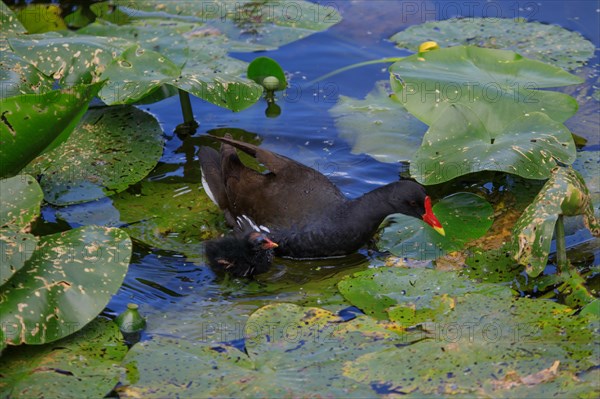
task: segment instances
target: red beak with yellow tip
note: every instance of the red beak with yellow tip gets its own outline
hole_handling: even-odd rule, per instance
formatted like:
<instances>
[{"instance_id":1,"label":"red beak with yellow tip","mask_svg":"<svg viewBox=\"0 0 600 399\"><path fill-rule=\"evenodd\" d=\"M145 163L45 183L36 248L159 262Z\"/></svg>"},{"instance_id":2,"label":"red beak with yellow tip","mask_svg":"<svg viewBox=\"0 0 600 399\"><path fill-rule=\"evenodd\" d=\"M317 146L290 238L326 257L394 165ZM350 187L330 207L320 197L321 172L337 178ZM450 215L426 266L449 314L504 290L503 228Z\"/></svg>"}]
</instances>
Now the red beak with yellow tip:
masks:
<instances>
[{"instance_id":1,"label":"red beak with yellow tip","mask_svg":"<svg viewBox=\"0 0 600 399\"><path fill-rule=\"evenodd\" d=\"M425 213L422 217L422 220L428 224L433 227L433 229L443 236L445 236L445 232L441 224L437 218L434 214L432 208L430 196L426 196L425 201Z\"/></svg>"}]
</instances>

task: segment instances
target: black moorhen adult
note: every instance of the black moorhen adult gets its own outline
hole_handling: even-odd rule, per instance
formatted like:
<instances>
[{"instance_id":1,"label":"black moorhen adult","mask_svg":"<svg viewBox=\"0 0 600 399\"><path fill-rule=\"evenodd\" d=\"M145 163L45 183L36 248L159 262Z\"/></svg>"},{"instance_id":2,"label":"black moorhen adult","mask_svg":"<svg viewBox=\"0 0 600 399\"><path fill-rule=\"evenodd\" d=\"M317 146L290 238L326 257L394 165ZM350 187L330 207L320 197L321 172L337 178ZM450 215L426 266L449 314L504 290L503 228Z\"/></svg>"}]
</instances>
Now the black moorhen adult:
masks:
<instances>
[{"instance_id":1,"label":"black moorhen adult","mask_svg":"<svg viewBox=\"0 0 600 399\"><path fill-rule=\"evenodd\" d=\"M217 272L225 271L239 277L250 277L254 275L268 272L274 256L273 251L278 245L274 242L263 232L247 218L238 218L237 223L237 230L234 236L229 236L216 240L207 241L205 244L205 252L208 264ZM247 228L248 224L253 228Z\"/></svg>"},{"instance_id":2,"label":"black moorhen adult","mask_svg":"<svg viewBox=\"0 0 600 399\"><path fill-rule=\"evenodd\" d=\"M347 199L340 190L321 173L296 161L250 144L235 140L228 135L224 137L210 136L222 143L220 153L209 147L202 147L199 152L202 172L203 185L208 195L224 212L228 224L235 227L237 217L248 216L279 245L275 250L276 255L297 258L314 258L344 255L355 251L368 242L386 216L395 213L401 213L421 219L443 235L445 231L432 211L431 201L420 184L409 180L397 181L375 189L356 199ZM269 170L265 173L260 173L244 165L238 156L236 148L252 156Z\"/></svg>"}]
</instances>

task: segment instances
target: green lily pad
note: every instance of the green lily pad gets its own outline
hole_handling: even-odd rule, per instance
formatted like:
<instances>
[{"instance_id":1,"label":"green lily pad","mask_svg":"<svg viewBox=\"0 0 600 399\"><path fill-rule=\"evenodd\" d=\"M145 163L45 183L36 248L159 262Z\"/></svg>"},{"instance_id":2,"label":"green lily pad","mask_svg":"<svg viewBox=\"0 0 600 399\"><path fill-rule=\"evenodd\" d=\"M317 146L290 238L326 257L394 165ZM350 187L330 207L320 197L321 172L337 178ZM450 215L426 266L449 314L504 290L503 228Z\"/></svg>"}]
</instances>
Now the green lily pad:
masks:
<instances>
[{"instance_id":1,"label":"green lily pad","mask_svg":"<svg viewBox=\"0 0 600 399\"><path fill-rule=\"evenodd\" d=\"M594 215L594 211L588 189L580 174L571 168L557 167L552 170L552 175L540 191L534 200L526 209L515 225L511 244L511 248L514 258L521 264L525 266L528 274L533 277L538 276L544 269L547 263L551 243L554 232L555 225L559 215L571 216L576 215L584 215L584 222L590 231L596 236L600 236L600 224Z\"/></svg>"},{"instance_id":2,"label":"green lily pad","mask_svg":"<svg viewBox=\"0 0 600 399\"><path fill-rule=\"evenodd\" d=\"M458 193L443 199L433 206L433 212L437 216L446 232L444 237L424 222L402 214L389 215L384 222L385 227L378 242L378 247L382 250L388 251L397 256L412 258L420 260L436 259L445 253L463 248L465 244L482 236L486 233L493 223L493 208L489 203L477 195L469 193Z\"/></svg>"},{"instance_id":3,"label":"green lily pad","mask_svg":"<svg viewBox=\"0 0 600 399\"><path fill-rule=\"evenodd\" d=\"M41 203L43 199L43 194L39 185L35 179L28 175L21 175L10 178L0 180L0 227L13 226L19 229L26 230L32 222L39 216Z\"/></svg>"},{"instance_id":4,"label":"green lily pad","mask_svg":"<svg viewBox=\"0 0 600 399\"><path fill-rule=\"evenodd\" d=\"M97 318L82 330L57 342L40 346L22 346L8 350L3 354L0 373L3 377L0 381L0 396L19 398L30 397L79 398L104 397L114 388L123 370L120 364L128 349L117 327L112 321L102 318Z\"/></svg>"},{"instance_id":5,"label":"green lily pad","mask_svg":"<svg viewBox=\"0 0 600 399\"><path fill-rule=\"evenodd\" d=\"M597 213L600 208L600 151L579 151L577 154L577 159L573 162L572 167L581 174L589 191L592 203Z\"/></svg>"},{"instance_id":6,"label":"green lily pad","mask_svg":"<svg viewBox=\"0 0 600 399\"><path fill-rule=\"evenodd\" d=\"M32 160L42 153L65 141L87 109L89 103L99 90L103 83L75 86L65 90L56 90L41 94L28 94L2 99L2 119L0 123L0 140L3 144L0 148L0 177L15 175Z\"/></svg>"},{"instance_id":7,"label":"green lily pad","mask_svg":"<svg viewBox=\"0 0 600 399\"><path fill-rule=\"evenodd\" d=\"M63 86L69 86L77 84L97 82L103 79L102 74L106 66L125 49L134 45L130 41L116 37L108 37L65 34L66 36L56 33L47 33L42 35L22 36L15 38L9 39L10 46L17 55L30 63L46 75L58 80Z\"/></svg>"},{"instance_id":8,"label":"green lily pad","mask_svg":"<svg viewBox=\"0 0 600 399\"><path fill-rule=\"evenodd\" d=\"M411 166L411 175L424 184L434 184L444 182L469 173L487 170L503 171L531 179L545 179L549 177L553 168L559 163L570 164L576 159L576 149L570 132L564 125L551 119L543 113L537 112L516 117L503 131L492 132L471 108L457 104L447 108L425 134L422 145L415 154L415 159Z\"/></svg>"},{"instance_id":9,"label":"green lily pad","mask_svg":"<svg viewBox=\"0 0 600 399\"><path fill-rule=\"evenodd\" d=\"M20 175L7 179L0 180L0 286L6 283L17 271L21 269L32 255L37 245L37 238L29 233L31 223L38 217L43 196L41 189L37 182L33 177L26 175Z\"/></svg>"},{"instance_id":10,"label":"green lily pad","mask_svg":"<svg viewBox=\"0 0 600 399\"><path fill-rule=\"evenodd\" d=\"M210 3L187 2L183 3L174 3L157 0L140 2L129 8L130 3L122 2L121 11L126 12L133 18L142 10L144 18L155 17L164 19L185 20L204 23L208 30L213 29L227 36L231 41L229 45L231 51L256 51L273 49L323 30L341 21L341 17L334 3L322 5L302 0L288 0L266 3L247 0L240 1L234 0L222 0Z\"/></svg>"},{"instance_id":11,"label":"green lily pad","mask_svg":"<svg viewBox=\"0 0 600 399\"><path fill-rule=\"evenodd\" d=\"M528 22L522 19L486 18L470 18L456 18L414 25L392 36L390 40L395 41L398 47L410 49L417 52L419 45L423 42L429 40L435 41L442 47L448 47L460 45L474 45L488 48L512 50L524 56L554 65L564 69L570 70L578 68L585 64L594 54L595 48L594 44L587 40L579 33L566 30L560 26L532 21Z\"/></svg>"},{"instance_id":12,"label":"green lily pad","mask_svg":"<svg viewBox=\"0 0 600 399\"><path fill-rule=\"evenodd\" d=\"M458 46L430 51L409 56L395 63L390 67L392 87L398 98L408 111L430 126L442 116L448 108L458 104L470 108L478 117L489 132L494 135L504 131L518 118L536 112L542 112L559 123L574 115L577 109L577 102L571 97L562 93L536 89L564 86L582 83L582 79L566 72L559 68L537 61L525 58L511 51L480 48L469 46Z\"/></svg>"},{"instance_id":13,"label":"green lily pad","mask_svg":"<svg viewBox=\"0 0 600 399\"><path fill-rule=\"evenodd\" d=\"M222 232L227 231L222 213L218 208L208 197L199 183L180 183L170 184L166 182L144 180L141 184L139 191L129 190L112 197L114 206L120 213L121 222L130 223L125 229L132 237L153 247L185 253L197 257L203 254L201 242L208 239L217 238Z\"/></svg>"},{"instance_id":14,"label":"green lily pad","mask_svg":"<svg viewBox=\"0 0 600 399\"><path fill-rule=\"evenodd\" d=\"M40 183L44 191L45 200L56 205L63 205L91 201L120 192L144 178L156 165L162 155L163 133L158 121L151 115L132 106L116 106L89 110L82 119L67 141L57 148L41 156L29 167L34 170L40 169L41 178Z\"/></svg>"},{"instance_id":15,"label":"green lily pad","mask_svg":"<svg viewBox=\"0 0 600 399\"><path fill-rule=\"evenodd\" d=\"M452 273L427 269L408 269L388 267L383 267L366 270L345 278L338 283L338 289L347 300L367 314L379 319L389 319L402 322L402 316L399 305L403 307L411 306L415 310L429 310L435 318L454 306L439 306L444 303L448 304L448 296L452 297L463 296L470 293L486 293L490 295L497 295L509 300L512 296L512 292L501 286L478 284Z\"/></svg>"},{"instance_id":16,"label":"green lily pad","mask_svg":"<svg viewBox=\"0 0 600 399\"><path fill-rule=\"evenodd\" d=\"M334 118L340 136L352 145L352 154L366 153L381 162L393 163L411 160L421 144L422 138L426 130L426 125L410 114L388 90L389 86L388 82L379 81L363 101L345 96L340 96L338 102L330 111Z\"/></svg>"},{"instance_id":17,"label":"green lily pad","mask_svg":"<svg viewBox=\"0 0 600 399\"><path fill-rule=\"evenodd\" d=\"M0 82L2 82L2 89L0 96L4 98L25 94L36 94L48 92L52 89L53 84L53 80L44 75L30 64L11 52L7 51L2 53L2 58L0 62Z\"/></svg>"},{"instance_id":18,"label":"green lily pad","mask_svg":"<svg viewBox=\"0 0 600 399\"><path fill-rule=\"evenodd\" d=\"M278 83L277 87L271 90L284 90L287 86L287 82L284 71L276 61L268 57L256 57L248 66L247 77L255 82L264 86L264 79L268 77L273 77L277 79ZM269 90L266 86L265 89Z\"/></svg>"},{"instance_id":19,"label":"green lily pad","mask_svg":"<svg viewBox=\"0 0 600 399\"><path fill-rule=\"evenodd\" d=\"M27 31L21 23L14 12L3 2L0 2L0 25L3 27L0 31L0 50L4 51L5 49L3 41L8 37L20 34L25 34Z\"/></svg>"},{"instance_id":20,"label":"green lily pad","mask_svg":"<svg viewBox=\"0 0 600 399\"><path fill-rule=\"evenodd\" d=\"M119 229L88 226L77 229L42 237L38 247L26 264L8 282L0 287L0 326L4 334L5 342L11 345L26 344L42 344L60 339L81 329L101 311L121 285L126 274L131 252L131 242L126 233Z\"/></svg>"},{"instance_id":21,"label":"green lily pad","mask_svg":"<svg viewBox=\"0 0 600 399\"><path fill-rule=\"evenodd\" d=\"M536 392L544 391L544 385L555 378L534 380L533 375L557 366L556 361L561 367L555 370L557 377L570 376L596 367L594 329L587 317L572 316L573 310L563 305L548 301L523 298L511 299L506 288L506 295L496 291L492 295L483 293L467 294L458 298L453 311L439 314L434 322L422 324L423 339L413 345L389 348L364 355L344 364L344 375L362 383L386 387L386 392L400 392L417 396L440 394L446 397L453 394L483 397L516 397L513 390L507 390L512 380L514 390L528 384ZM573 388L589 392L591 384L572 381ZM570 397L567 391L561 391L564 397Z\"/></svg>"},{"instance_id":22,"label":"green lily pad","mask_svg":"<svg viewBox=\"0 0 600 399\"><path fill-rule=\"evenodd\" d=\"M212 75L188 73L184 75L179 67L159 53L150 50L146 50L136 46L125 51L107 67L103 74L103 78L107 78L112 82L123 82L113 87L109 85L99 93L102 100L109 104L134 103L149 95L163 85L170 85L190 93L214 104L235 111L239 111L248 107L256 102L262 93L262 87L247 79L217 73Z\"/></svg>"},{"instance_id":23,"label":"green lily pad","mask_svg":"<svg viewBox=\"0 0 600 399\"><path fill-rule=\"evenodd\" d=\"M123 363L128 371L122 387L118 389L120 397L159 397L164 398L181 396L226 397L304 397L308 393L324 397L370 397L373 393L369 386L353 383L340 375L343 361L382 347L406 341L406 337L386 329L370 318L362 316L346 322L336 315L326 310L281 303L268 305L254 312L247 321L245 331L247 353L225 344L210 344L169 339L156 339L133 346Z\"/></svg>"}]
</instances>

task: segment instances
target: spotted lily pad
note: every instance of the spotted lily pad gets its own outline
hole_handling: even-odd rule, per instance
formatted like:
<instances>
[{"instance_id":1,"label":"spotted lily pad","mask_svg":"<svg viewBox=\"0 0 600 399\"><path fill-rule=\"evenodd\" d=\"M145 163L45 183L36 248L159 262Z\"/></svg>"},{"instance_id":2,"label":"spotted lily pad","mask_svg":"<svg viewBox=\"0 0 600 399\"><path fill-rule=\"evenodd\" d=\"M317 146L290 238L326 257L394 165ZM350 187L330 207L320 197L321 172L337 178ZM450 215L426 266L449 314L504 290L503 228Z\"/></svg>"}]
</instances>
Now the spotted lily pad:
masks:
<instances>
[{"instance_id":1,"label":"spotted lily pad","mask_svg":"<svg viewBox=\"0 0 600 399\"><path fill-rule=\"evenodd\" d=\"M457 193L441 200L433 206L433 211L440 221L446 232L445 236L440 235L428 225L417 219L401 214L390 215L383 223L385 227L378 242L378 247L400 257L406 257L421 260L435 259L443 255L447 252L453 251L463 248L465 244L484 235L492 225L493 219L493 209L489 203L479 196L469 193Z\"/></svg>"},{"instance_id":2,"label":"spotted lily pad","mask_svg":"<svg viewBox=\"0 0 600 399\"><path fill-rule=\"evenodd\" d=\"M594 329L589 318L573 316L573 310L565 306L549 301L524 298L512 299L508 289L491 293L470 293L458 297L452 311L438 314L434 322L422 323L423 339L413 345L389 348L372 352L344 364L344 375L362 383L386 387L384 393L398 393L426 396L434 394L485 397L517 397L516 392L527 392L525 396L537 396L533 392L548 392L548 385L556 387L552 380L560 378L571 383L560 387L561 396L571 397L570 390L580 390L589 394L595 391L593 384L573 379L574 375L587 372L598 366L595 354ZM554 372L547 378L542 378L543 372L554 368Z\"/></svg>"},{"instance_id":3,"label":"spotted lily pad","mask_svg":"<svg viewBox=\"0 0 600 399\"><path fill-rule=\"evenodd\" d=\"M330 111L334 118L340 136L352 145L352 152L356 154L365 153L382 162L392 163L411 160L421 144L423 135L426 130L426 125L410 114L397 100L395 95L388 92L389 85L384 81L379 81L371 92L362 100L344 96L340 96L338 102Z\"/></svg>"},{"instance_id":4,"label":"spotted lily pad","mask_svg":"<svg viewBox=\"0 0 600 399\"><path fill-rule=\"evenodd\" d=\"M19 56L30 63L46 75L58 80L63 86L69 86L77 84L97 82L103 79L101 76L106 66L125 49L133 45L130 41L116 37L111 37L76 35L64 35L57 33L47 33L42 35L22 36L8 40L12 50Z\"/></svg>"},{"instance_id":5,"label":"spotted lily pad","mask_svg":"<svg viewBox=\"0 0 600 399\"><path fill-rule=\"evenodd\" d=\"M201 256L203 252L201 242L208 239L215 238L226 230L224 219L222 213L207 196L200 183L178 183L170 184L166 182L144 180L138 190L128 190L113 197L113 204L120 214L121 221L129 224L125 228L131 236L153 247L182 252L194 257Z\"/></svg>"},{"instance_id":6,"label":"spotted lily pad","mask_svg":"<svg viewBox=\"0 0 600 399\"><path fill-rule=\"evenodd\" d=\"M6 344L15 345L23 343L32 344L42 344L60 339L81 329L99 314L122 283L128 267L131 250L131 241L125 232L119 229L88 226L62 233L41 237L38 247L26 264L5 283L0 288L0 324Z\"/></svg>"},{"instance_id":7,"label":"spotted lily pad","mask_svg":"<svg viewBox=\"0 0 600 399\"><path fill-rule=\"evenodd\" d=\"M518 19L488 18L457 18L424 23L412 26L392 36L390 40L395 41L398 47L410 49L416 52L420 44L427 40L435 41L442 47L448 47L460 45L474 45L488 48L512 50L524 56L554 65L567 70L579 68L587 62L594 54L595 48L594 44L587 40L579 33L573 32L556 25Z\"/></svg>"},{"instance_id":8,"label":"spotted lily pad","mask_svg":"<svg viewBox=\"0 0 600 399\"><path fill-rule=\"evenodd\" d=\"M407 269L388 267L371 269L348 276L338 283L338 289L347 300L367 314L379 319L389 319L400 322L409 326L414 324L405 321L407 315L400 310L410 310L414 314L418 311L430 311L428 321L435 320L439 315L443 314L454 307L453 298L472 293L487 293L491 295L501 295L508 301L513 294L509 291L502 287L489 284L476 284L464 277L460 277L453 273L426 269Z\"/></svg>"},{"instance_id":9,"label":"spotted lily pad","mask_svg":"<svg viewBox=\"0 0 600 399\"><path fill-rule=\"evenodd\" d=\"M424 184L434 184L444 182L469 173L487 170L503 171L531 179L545 179L549 177L552 169L558 163L571 164L576 158L576 148L570 132L564 125L553 120L540 111L512 118L511 122L501 131L493 132L470 107L457 104L448 107L431 126L424 136L422 145L415 155L415 159L411 166L411 175Z\"/></svg>"},{"instance_id":10,"label":"spotted lily pad","mask_svg":"<svg viewBox=\"0 0 600 399\"><path fill-rule=\"evenodd\" d=\"M471 46L458 46L419 53L405 58L395 63L390 67L392 87L398 98L411 114L430 126L446 113L447 109L458 104L471 109L478 117L487 130L493 135L505 131L514 120L535 112L542 112L557 122L563 122L575 114L577 107L576 100L565 94L541 89L583 83L582 79L566 72L559 68L537 61L525 58L511 51L480 48Z\"/></svg>"},{"instance_id":11,"label":"spotted lily pad","mask_svg":"<svg viewBox=\"0 0 600 399\"><path fill-rule=\"evenodd\" d=\"M2 144L0 148L0 177L15 175L32 160L42 153L65 141L87 109L90 101L96 94L103 83L71 87L67 90L56 90L41 94L27 94L2 99L2 117L0 121L0 140Z\"/></svg>"},{"instance_id":12,"label":"spotted lily pad","mask_svg":"<svg viewBox=\"0 0 600 399\"><path fill-rule=\"evenodd\" d=\"M527 273L533 277L538 276L544 269L547 263L551 243L554 232L555 225L559 215L571 216L578 215L584 215L584 221L586 225L595 236L600 236L600 224L595 217L589 192L581 175L571 168L557 167L552 170L552 175L533 201L525 210L514 227L511 247L514 258L520 263L526 266Z\"/></svg>"},{"instance_id":13,"label":"spotted lily pad","mask_svg":"<svg viewBox=\"0 0 600 399\"><path fill-rule=\"evenodd\" d=\"M57 148L36 159L30 168L42 175L40 182L47 202L58 205L64 205L90 201L120 192L144 178L156 165L162 154L163 141L162 130L153 116L132 106L117 106L113 107L93 109L88 111L67 141Z\"/></svg>"},{"instance_id":14,"label":"spotted lily pad","mask_svg":"<svg viewBox=\"0 0 600 399\"><path fill-rule=\"evenodd\" d=\"M0 82L2 82L2 89L0 95L4 98L25 94L36 94L48 92L52 89L53 81L30 64L11 52L7 51L2 53L2 59L0 63Z\"/></svg>"},{"instance_id":15,"label":"spotted lily pad","mask_svg":"<svg viewBox=\"0 0 600 399\"><path fill-rule=\"evenodd\" d=\"M376 349L407 341L406 335L400 335L385 328L370 318L364 316L345 322L338 316L326 310L281 303L268 305L254 312L247 321L245 329L245 339L246 352L225 344L210 344L169 339L155 339L134 346L123 363L128 372L122 386L118 390L120 397L158 397L165 398L181 396L228 397L242 396L249 397L304 397L308 393L325 397L370 397L373 393L368 385L357 384L341 376L341 366L344 361Z\"/></svg>"},{"instance_id":16,"label":"spotted lily pad","mask_svg":"<svg viewBox=\"0 0 600 399\"><path fill-rule=\"evenodd\" d=\"M43 195L37 181L28 175L20 175L12 178L0 180L0 287L4 284L20 269L24 266L26 262L32 255L37 245L37 238L29 233L30 225L39 215Z\"/></svg>"},{"instance_id":17,"label":"spotted lily pad","mask_svg":"<svg viewBox=\"0 0 600 399\"><path fill-rule=\"evenodd\" d=\"M22 346L10 349L3 353L0 369L0 396L17 398L26 397L59 397L63 398L104 397L114 388L123 370L120 364L128 349L117 327L111 320L97 318L82 330L68 337L53 343L40 346Z\"/></svg>"}]
</instances>

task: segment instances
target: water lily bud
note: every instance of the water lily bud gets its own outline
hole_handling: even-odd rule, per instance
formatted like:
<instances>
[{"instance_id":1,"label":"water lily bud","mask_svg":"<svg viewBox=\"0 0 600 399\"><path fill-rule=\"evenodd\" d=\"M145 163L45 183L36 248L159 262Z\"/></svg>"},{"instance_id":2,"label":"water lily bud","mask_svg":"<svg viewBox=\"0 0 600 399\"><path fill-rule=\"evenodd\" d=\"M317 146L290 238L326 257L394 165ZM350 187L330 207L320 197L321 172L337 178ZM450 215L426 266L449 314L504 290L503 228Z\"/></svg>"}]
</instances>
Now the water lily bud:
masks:
<instances>
[{"instance_id":1,"label":"water lily bud","mask_svg":"<svg viewBox=\"0 0 600 399\"><path fill-rule=\"evenodd\" d=\"M265 78L264 78L262 83L263 87L267 90L272 91L276 90L279 86L279 79L273 76L269 76Z\"/></svg>"},{"instance_id":2,"label":"water lily bud","mask_svg":"<svg viewBox=\"0 0 600 399\"><path fill-rule=\"evenodd\" d=\"M115 320L120 329L124 333L134 333L142 331L146 327L146 322L144 318L139 314L138 309L138 305L133 303L129 303L126 310L119 315Z\"/></svg>"},{"instance_id":3,"label":"water lily bud","mask_svg":"<svg viewBox=\"0 0 600 399\"><path fill-rule=\"evenodd\" d=\"M425 52L438 49L440 48L438 44L434 41L427 41L422 43L421 43L418 50L419 53Z\"/></svg>"}]
</instances>

